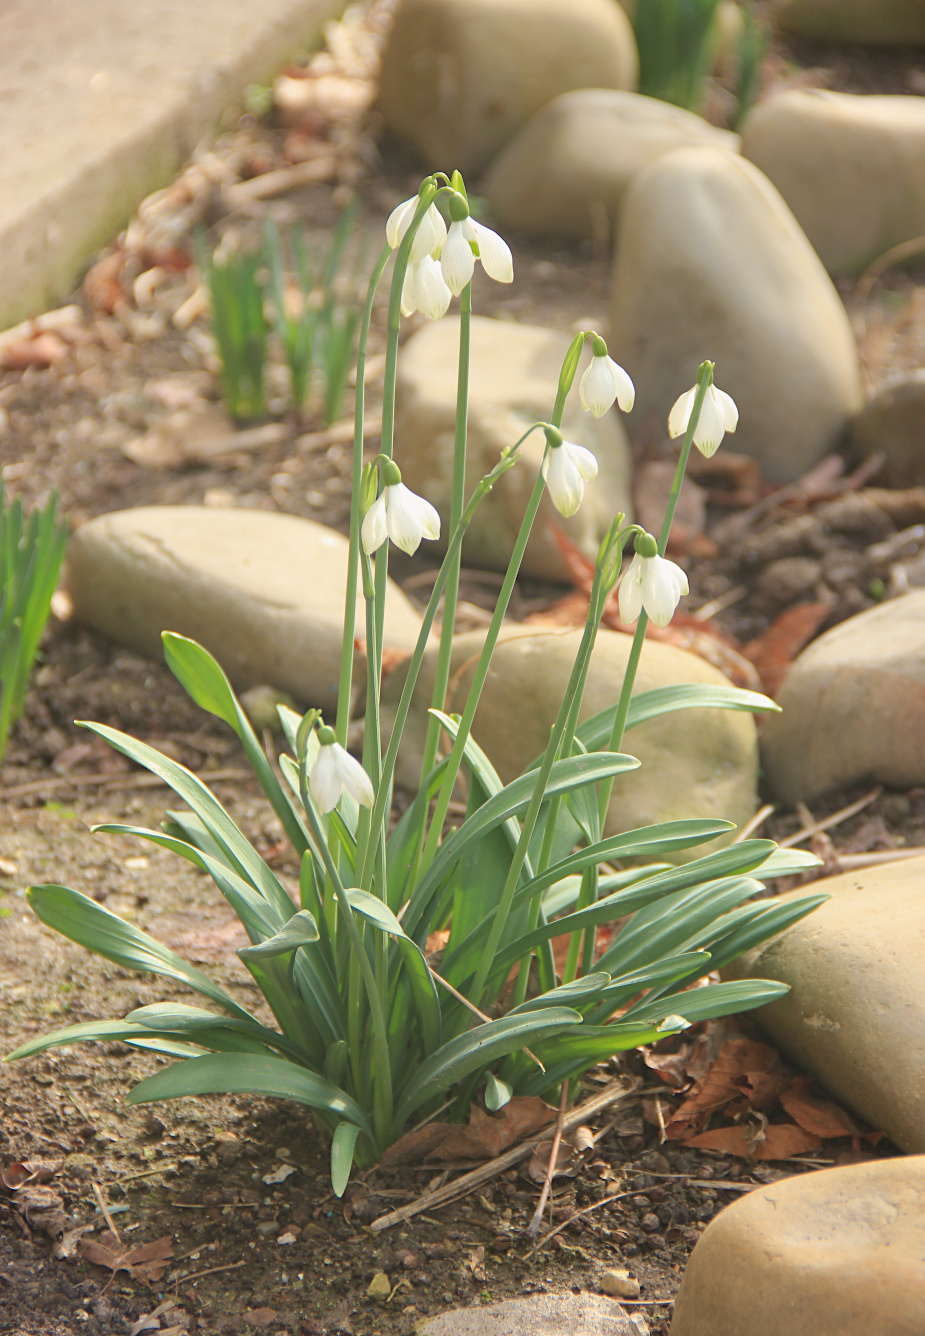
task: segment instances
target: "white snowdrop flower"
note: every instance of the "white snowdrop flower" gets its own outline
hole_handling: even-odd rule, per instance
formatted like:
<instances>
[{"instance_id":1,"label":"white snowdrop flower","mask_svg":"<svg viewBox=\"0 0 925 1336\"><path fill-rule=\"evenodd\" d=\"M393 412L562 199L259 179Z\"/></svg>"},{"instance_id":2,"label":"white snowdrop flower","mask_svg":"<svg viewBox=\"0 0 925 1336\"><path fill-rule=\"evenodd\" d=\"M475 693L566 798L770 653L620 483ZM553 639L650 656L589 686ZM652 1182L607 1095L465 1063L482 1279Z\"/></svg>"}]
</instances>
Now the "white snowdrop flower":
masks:
<instances>
[{"instance_id":1,"label":"white snowdrop flower","mask_svg":"<svg viewBox=\"0 0 925 1336\"><path fill-rule=\"evenodd\" d=\"M716 452L726 432L735 432L738 421L738 411L732 397L711 384L706 391L699 419L694 433L693 442L705 457L710 457ZM668 419L669 436L673 438L684 434L688 427L698 388L696 384L692 389L680 396L672 407Z\"/></svg>"},{"instance_id":2,"label":"white snowdrop flower","mask_svg":"<svg viewBox=\"0 0 925 1336\"><path fill-rule=\"evenodd\" d=\"M372 783L363 766L338 743L333 729L323 726L318 733L320 748L309 778L309 790L320 811L325 814L333 810L345 792L359 804L370 808L376 799Z\"/></svg>"},{"instance_id":3,"label":"white snowdrop flower","mask_svg":"<svg viewBox=\"0 0 925 1336\"><path fill-rule=\"evenodd\" d=\"M442 275L440 266L428 253L419 260L408 264L403 285L401 300L401 314L407 317L419 309L426 317L435 320L441 318L447 311L452 294Z\"/></svg>"},{"instance_id":4,"label":"white snowdrop flower","mask_svg":"<svg viewBox=\"0 0 925 1336\"><path fill-rule=\"evenodd\" d=\"M622 411L629 412L632 408L636 397L633 383L627 372L608 355L606 344L599 336L594 336L592 360L582 376L579 385L579 394L581 405L599 419L616 401Z\"/></svg>"},{"instance_id":5,"label":"white snowdrop flower","mask_svg":"<svg viewBox=\"0 0 925 1336\"><path fill-rule=\"evenodd\" d=\"M620 585L618 596L618 607L621 620L628 625L635 622L643 609L657 626L664 629L672 619L681 597L689 592L688 580L685 573L677 564L658 555L656 541L650 534L636 536L636 553Z\"/></svg>"},{"instance_id":6,"label":"white snowdrop flower","mask_svg":"<svg viewBox=\"0 0 925 1336\"><path fill-rule=\"evenodd\" d=\"M410 261L415 263L426 255L437 256L447 235L447 230L443 218L435 206L431 204L424 215L413 240ZM392 249L397 249L412 221L419 202L419 196L414 196L398 205L391 213L386 224L386 235L388 243Z\"/></svg>"},{"instance_id":7,"label":"white snowdrop flower","mask_svg":"<svg viewBox=\"0 0 925 1336\"><path fill-rule=\"evenodd\" d=\"M361 536L364 549L369 555L375 552L388 538L409 556L415 552L423 539L436 540L440 537L440 517L436 509L427 501L414 493L401 482L401 472L391 459L383 459L382 469L385 485L381 494L373 503L362 521Z\"/></svg>"},{"instance_id":8,"label":"white snowdrop flower","mask_svg":"<svg viewBox=\"0 0 925 1336\"><path fill-rule=\"evenodd\" d=\"M549 448L545 455L542 466L542 472L552 502L563 516L568 517L576 513L583 499L586 481L592 480L598 474L598 463L593 453L582 446L565 441L558 429L547 426L545 430Z\"/></svg>"},{"instance_id":9,"label":"white snowdrop flower","mask_svg":"<svg viewBox=\"0 0 925 1336\"><path fill-rule=\"evenodd\" d=\"M513 261L510 249L498 234L470 217L467 202L461 193L450 195L448 206L451 222L440 256L441 267L445 281L455 295L459 295L472 277L476 257L480 260L487 275L496 281L510 283L513 279Z\"/></svg>"},{"instance_id":10,"label":"white snowdrop flower","mask_svg":"<svg viewBox=\"0 0 925 1336\"><path fill-rule=\"evenodd\" d=\"M475 256L465 230L465 222L451 222L440 256L440 263L443 279L452 293L458 296L470 281L473 275L475 263Z\"/></svg>"}]
</instances>

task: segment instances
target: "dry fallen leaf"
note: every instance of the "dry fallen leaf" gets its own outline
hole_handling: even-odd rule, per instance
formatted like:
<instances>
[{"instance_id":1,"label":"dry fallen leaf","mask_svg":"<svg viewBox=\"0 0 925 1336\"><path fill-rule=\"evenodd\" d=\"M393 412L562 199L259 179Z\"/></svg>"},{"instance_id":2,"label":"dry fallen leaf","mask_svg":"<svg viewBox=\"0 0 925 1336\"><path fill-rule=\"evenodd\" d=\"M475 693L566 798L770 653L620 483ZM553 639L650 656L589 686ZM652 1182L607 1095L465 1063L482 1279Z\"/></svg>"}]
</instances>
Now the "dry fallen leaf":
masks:
<instances>
[{"instance_id":1,"label":"dry fallen leaf","mask_svg":"<svg viewBox=\"0 0 925 1336\"><path fill-rule=\"evenodd\" d=\"M741 653L755 666L765 692L772 697L779 691L796 655L814 636L831 609L828 602L809 602L795 605L782 612L761 635L747 643Z\"/></svg>"},{"instance_id":2,"label":"dry fallen leaf","mask_svg":"<svg viewBox=\"0 0 925 1336\"><path fill-rule=\"evenodd\" d=\"M774 1049L742 1037L727 1040L703 1079L674 1114L666 1128L667 1139L686 1142L703 1128L713 1113L723 1109L733 1101L744 1099L747 1108L750 1093L765 1104L770 1097L769 1080L779 1090L782 1083L779 1057Z\"/></svg>"},{"instance_id":3,"label":"dry fallen leaf","mask_svg":"<svg viewBox=\"0 0 925 1336\"><path fill-rule=\"evenodd\" d=\"M836 1138L845 1136L860 1137L860 1130L848 1114L834 1102L812 1092L809 1088L811 1082L809 1077L802 1076L795 1079L780 1095L780 1103L800 1127L817 1137L826 1138Z\"/></svg>"},{"instance_id":4,"label":"dry fallen leaf","mask_svg":"<svg viewBox=\"0 0 925 1336\"><path fill-rule=\"evenodd\" d=\"M760 1140L750 1135L748 1129L740 1124L704 1132L687 1140L685 1144L689 1146L715 1150L725 1154L732 1154L744 1159L777 1160L818 1149L822 1144L821 1139L792 1124L769 1124L762 1129Z\"/></svg>"},{"instance_id":5,"label":"dry fallen leaf","mask_svg":"<svg viewBox=\"0 0 925 1336\"><path fill-rule=\"evenodd\" d=\"M168 1235L150 1243L131 1248L126 1247L117 1236L107 1230L97 1239L81 1239L80 1244L81 1251L88 1260L112 1271L114 1275L123 1269L134 1279L149 1283L153 1283L161 1279L173 1255L172 1236Z\"/></svg>"},{"instance_id":6,"label":"dry fallen leaf","mask_svg":"<svg viewBox=\"0 0 925 1336\"><path fill-rule=\"evenodd\" d=\"M250 1310L244 1313L243 1320L247 1325L261 1329L266 1328L276 1321L278 1315L277 1310L267 1307L261 1307L261 1308Z\"/></svg>"},{"instance_id":7,"label":"dry fallen leaf","mask_svg":"<svg viewBox=\"0 0 925 1336\"><path fill-rule=\"evenodd\" d=\"M520 1139L550 1124L556 1118L556 1111L537 1097L514 1097L498 1115L491 1115L477 1105L473 1107L468 1125L464 1127L445 1123L432 1123L407 1133L387 1150L380 1163L385 1167L428 1158L444 1160L470 1159L482 1160L495 1158Z\"/></svg>"},{"instance_id":8,"label":"dry fallen leaf","mask_svg":"<svg viewBox=\"0 0 925 1336\"><path fill-rule=\"evenodd\" d=\"M13 1206L26 1220L31 1227L56 1238L65 1232L66 1218L63 1208L63 1201L52 1189L28 1182L16 1189L13 1199Z\"/></svg>"}]
</instances>

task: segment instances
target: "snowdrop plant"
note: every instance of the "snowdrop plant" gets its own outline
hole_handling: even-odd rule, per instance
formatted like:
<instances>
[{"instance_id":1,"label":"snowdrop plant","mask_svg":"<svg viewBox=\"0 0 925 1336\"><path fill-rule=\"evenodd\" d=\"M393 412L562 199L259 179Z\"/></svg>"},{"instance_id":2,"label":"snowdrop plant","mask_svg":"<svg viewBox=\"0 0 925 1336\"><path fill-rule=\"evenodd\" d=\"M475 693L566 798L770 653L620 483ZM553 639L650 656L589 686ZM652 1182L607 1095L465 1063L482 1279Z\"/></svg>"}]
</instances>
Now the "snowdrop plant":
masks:
<instances>
[{"instance_id":1,"label":"snowdrop plant","mask_svg":"<svg viewBox=\"0 0 925 1336\"><path fill-rule=\"evenodd\" d=\"M443 1109L461 1120L480 1090L493 1111L516 1094L551 1096L602 1060L714 1016L758 1006L786 990L770 981L718 982L712 971L809 912L824 896L808 895L784 903L762 898L764 880L812 865L813 858L755 838L715 847L733 828L723 819L683 819L617 832L608 823L612 782L640 764L623 747L624 735L646 720L692 706L754 711L777 709L763 696L725 686L689 685L633 694L648 616L665 623L687 582L664 554L683 474L712 384L712 363L701 365L667 511L657 540L616 514L598 549L584 631L545 752L505 785L473 732L479 700L542 496L572 514L597 473L591 452L562 438L561 421L586 342L592 342L591 375L581 382L589 411L632 399L632 386L593 330L576 335L565 357L549 416L510 444L467 496L465 482L471 283L461 286L458 398L447 546L405 675L390 734L384 738L379 704L390 543L409 551L441 531L434 507L404 486L394 452L395 376L403 299L411 266L446 265L448 292L471 270L460 241L504 282L510 270L496 241L469 221L464 182L456 174L431 176L391 217L360 321L348 577L337 713L333 724L280 707L287 751L272 765L220 666L200 644L170 632L163 635L167 663L195 701L234 729L300 864L297 892L262 859L202 780L151 747L100 723L87 726L171 786L184 804L157 831L110 823L101 829L153 840L208 873L240 918L251 943L237 953L264 996L274 1021L265 1025L233 993L91 898L55 884L30 888L30 904L43 922L126 968L162 974L175 994L117 1020L89 1022L27 1041L14 1058L82 1040L118 1040L171 1060L128 1092L131 1104L222 1092L251 1092L301 1102L330 1139L333 1190L343 1194L354 1164L369 1165L415 1124ZM445 713L462 541L477 508L505 473L521 465L522 446L535 431L545 436L543 465L536 475L462 712ZM612 706L587 719L581 698L601 617L632 538L637 552L624 581L623 610L637 615L627 673ZM439 646L419 790L392 824L394 771L425 652L442 606ZM364 365L374 296L392 255L380 455L364 462ZM365 708L361 759L346 751L354 684L355 625L360 598L365 608ZM451 828L446 817L465 777L466 814ZM619 920L623 926L600 954L597 928ZM566 963L557 966L553 939L567 939ZM175 996L178 986L202 995L205 1006ZM672 858L702 846L699 856L676 866Z\"/></svg>"}]
</instances>

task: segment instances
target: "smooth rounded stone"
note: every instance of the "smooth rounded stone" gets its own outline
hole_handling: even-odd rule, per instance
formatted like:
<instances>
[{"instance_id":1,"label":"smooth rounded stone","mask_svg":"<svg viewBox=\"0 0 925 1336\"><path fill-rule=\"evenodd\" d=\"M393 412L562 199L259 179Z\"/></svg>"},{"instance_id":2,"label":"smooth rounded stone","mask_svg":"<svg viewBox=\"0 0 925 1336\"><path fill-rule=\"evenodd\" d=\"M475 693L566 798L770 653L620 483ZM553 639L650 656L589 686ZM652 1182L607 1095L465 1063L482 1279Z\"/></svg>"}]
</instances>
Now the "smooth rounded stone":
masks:
<instances>
[{"instance_id":1,"label":"smooth rounded stone","mask_svg":"<svg viewBox=\"0 0 925 1336\"><path fill-rule=\"evenodd\" d=\"M711 1222L694 1249L685 1272L675 1306L669 1336L843 1336L920 1336L925 1312L925 1156L867 1162L794 1176L751 1192L730 1204Z\"/></svg>"},{"instance_id":2,"label":"smooth rounded stone","mask_svg":"<svg viewBox=\"0 0 925 1336\"><path fill-rule=\"evenodd\" d=\"M485 1306L477 1305L453 1310L415 1322L415 1336L648 1336L648 1325L640 1315L629 1315L612 1299L588 1293L536 1294L526 1297L506 1300Z\"/></svg>"},{"instance_id":3,"label":"smooth rounded stone","mask_svg":"<svg viewBox=\"0 0 925 1336\"><path fill-rule=\"evenodd\" d=\"M610 351L635 380L637 395L633 421L661 430L675 398L694 383L698 365L707 357L716 363L716 384L733 397L741 415L732 448L757 459L769 481L791 482L831 450L861 401L858 353L846 312L826 272L778 192L758 169L737 155L708 148L684 148L666 155L638 175L624 198L613 279Z\"/></svg>"},{"instance_id":4,"label":"smooth rounded stone","mask_svg":"<svg viewBox=\"0 0 925 1336\"><path fill-rule=\"evenodd\" d=\"M857 456L865 458L882 451L885 459L877 481L886 487L902 488L925 485L925 368L921 368L886 383L863 408L852 424L852 445Z\"/></svg>"},{"instance_id":5,"label":"smooth rounded stone","mask_svg":"<svg viewBox=\"0 0 925 1336\"><path fill-rule=\"evenodd\" d=\"M471 330L466 496L497 462L503 448L512 446L535 421L548 421L554 403L561 366L571 340L567 334L538 327L473 316ZM437 507L442 517L441 546L447 544L455 429L459 318L449 317L423 326L404 346L399 354L395 425L396 457L406 484ZM571 519L561 517L545 493L522 565L524 573L551 579L566 579L562 556L549 528L552 522L564 530L591 559L617 511L631 516L631 459L626 435L616 410L598 420L581 408L576 390L568 398L562 429L566 438L591 450L598 459L599 475L587 487L582 505ZM545 435L538 430L522 445L519 462L503 476L477 510L464 543L464 559L472 565L505 571L545 450Z\"/></svg>"},{"instance_id":6,"label":"smooth rounded stone","mask_svg":"<svg viewBox=\"0 0 925 1336\"><path fill-rule=\"evenodd\" d=\"M742 128L742 155L754 163L779 191L831 275L857 274L890 248L925 234L925 98L914 96L861 96L818 89L784 91L754 107Z\"/></svg>"},{"instance_id":7,"label":"smooth rounded stone","mask_svg":"<svg viewBox=\"0 0 925 1336\"><path fill-rule=\"evenodd\" d=\"M905 789L925 783L925 591L916 591L862 612L824 633L797 657L777 697L782 713L768 718L762 734L761 750L764 773L775 797L787 804L810 800L823 793L864 781Z\"/></svg>"},{"instance_id":8,"label":"smooth rounded stone","mask_svg":"<svg viewBox=\"0 0 925 1336\"><path fill-rule=\"evenodd\" d=\"M667 152L682 146L705 145L737 153L739 136L713 127L699 116L654 98L607 89L582 89L563 94L538 111L495 158L481 187L499 223L531 234L574 237L608 237L618 220L621 202L628 185L641 170Z\"/></svg>"},{"instance_id":9,"label":"smooth rounded stone","mask_svg":"<svg viewBox=\"0 0 925 1336\"><path fill-rule=\"evenodd\" d=\"M831 42L850 42L881 46L925 45L925 9L920 0L778 0L774 14L775 22L786 31Z\"/></svg>"},{"instance_id":10,"label":"smooth rounded stone","mask_svg":"<svg viewBox=\"0 0 925 1336\"><path fill-rule=\"evenodd\" d=\"M826 879L809 888L830 893L832 898L794 927L732 963L726 973L782 981L792 990L778 1001L753 1013L761 1025L800 1069L810 1073L837 1098L909 1153L925 1152L925 924L925 857L915 857Z\"/></svg>"},{"instance_id":11,"label":"smooth rounded stone","mask_svg":"<svg viewBox=\"0 0 925 1336\"><path fill-rule=\"evenodd\" d=\"M615 779L606 830L611 834L667 820L719 817L742 825L755 811L758 754L755 723L749 714L713 709L689 710L653 719L627 732L622 750L640 759L640 768ZM538 631L528 626L509 624L502 631L471 730L506 784L516 777L545 747L564 693L581 638L581 631ZM681 683L729 684L720 672L696 656L678 648L647 640L644 644L636 680L635 693ZM632 641L629 635L601 629L593 652L580 715L582 721L617 702ZM433 646L427 652L404 736L395 777L404 787L417 787L437 655ZM455 637L447 711L462 711L485 635L480 630ZM383 690L383 708L388 728L405 679L401 669L388 677ZM676 855L678 862L701 855L702 847Z\"/></svg>"},{"instance_id":12,"label":"smooth rounded stone","mask_svg":"<svg viewBox=\"0 0 925 1336\"><path fill-rule=\"evenodd\" d=\"M299 701L329 710L336 706L344 612L348 543L341 534L306 519L258 511L177 506L139 508L103 515L82 526L70 538L67 556L67 584L78 620L113 639L158 659L162 658L161 631L172 630L199 640L216 657L236 688L267 685L289 693ZM390 584L386 604L385 643L410 653L416 643L422 620L402 591ZM361 598L356 623L356 636L365 637ZM366 661L357 655L356 670L362 676Z\"/></svg>"},{"instance_id":13,"label":"smooth rounded stone","mask_svg":"<svg viewBox=\"0 0 925 1336\"><path fill-rule=\"evenodd\" d=\"M511 0L400 0L382 65L379 102L387 127L416 146L428 169L478 174L536 110L558 95L576 87L634 89L638 73L638 58L631 25L619 4L607 0Z\"/></svg>"}]
</instances>

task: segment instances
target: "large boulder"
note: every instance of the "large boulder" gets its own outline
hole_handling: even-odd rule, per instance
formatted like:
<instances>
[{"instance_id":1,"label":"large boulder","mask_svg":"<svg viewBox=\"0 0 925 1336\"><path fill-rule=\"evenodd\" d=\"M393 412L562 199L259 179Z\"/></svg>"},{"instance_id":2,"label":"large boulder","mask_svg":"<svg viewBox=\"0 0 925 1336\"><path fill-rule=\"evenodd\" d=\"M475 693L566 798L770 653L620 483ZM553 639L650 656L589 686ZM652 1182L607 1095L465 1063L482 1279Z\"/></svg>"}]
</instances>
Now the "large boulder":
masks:
<instances>
[{"instance_id":1,"label":"large boulder","mask_svg":"<svg viewBox=\"0 0 925 1336\"><path fill-rule=\"evenodd\" d=\"M418 1321L414 1326L415 1336L648 1336L648 1326L642 1315L629 1314L614 1300L600 1295L570 1292L562 1294L539 1293L489 1304L477 1304L450 1310Z\"/></svg>"},{"instance_id":2,"label":"large boulder","mask_svg":"<svg viewBox=\"0 0 925 1336\"><path fill-rule=\"evenodd\" d=\"M919 0L776 0L775 21L786 31L831 42L860 43L879 46L925 45L925 10Z\"/></svg>"},{"instance_id":3,"label":"large boulder","mask_svg":"<svg viewBox=\"0 0 925 1336\"><path fill-rule=\"evenodd\" d=\"M639 175L626 192L618 236L611 308L611 353L631 374L638 389L634 419L658 431L678 395L693 384L698 366L706 357L716 362L716 383L736 400L740 415L734 448L757 459L768 479L782 484L796 478L832 449L861 400L857 347L845 311L827 274L780 195L759 170L736 155L708 148L684 148L665 155Z\"/></svg>"},{"instance_id":4,"label":"large boulder","mask_svg":"<svg viewBox=\"0 0 925 1336\"><path fill-rule=\"evenodd\" d=\"M855 274L895 245L923 236L925 227L925 98L910 96L860 96L817 89L784 91L753 108L742 129L742 152L775 184L828 271L834 275Z\"/></svg>"},{"instance_id":5,"label":"large boulder","mask_svg":"<svg viewBox=\"0 0 925 1336\"><path fill-rule=\"evenodd\" d=\"M789 1177L741 1197L714 1218L691 1254L676 1303L669 1336L865 1336L914 1336L922 1330L925 1311L925 1156L874 1161Z\"/></svg>"},{"instance_id":6,"label":"large boulder","mask_svg":"<svg viewBox=\"0 0 925 1336\"><path fill-rule=\"evenodd\" d=\"M741 824L749 819L756 807L757 747L755 723L750 715L711 708L677 712L639 725L627 734L622 749L640 760L640 769L616 778L606 829L613 834L655 822L696 817L719 817ZM485 750L504 782L514 779L545 747L568 681L582 632L543 631L513 624L503 629L474 721L473 736ZM632 640L628 635L603 629L598 636L589 669L580 720L617 703ZM727 684L723 674L685 650L647 640L644 644L636 680L636 692L687 682ZM436 664L436 650L428 649L404 739L396 778L406 787L416 787ZM481 631L458 636L454 642L449 710L459 712L463 708L485 636ZM391 716L405 677L400 670L389 677L384 688L384 710ZM697 857L702 850L696 848L680 857Z\"/></svg>"},{"instance_id":7,"label":"large boulder","mask_svg":"<svg viewBox=\"0 0 925 1336\"><path fill-rule=\"evenodd\" d=\"M851 442L857 457L868 458L881 452L885 457L882 469L877 475L879 484L893 488L905 488L925 485L925 366L909 373L891 378L866 404L852 424Z\"/></svg>"},{"instance_id":8,"label":"large boulder","mask_svg":"<svg viewBox=\"0 0 925 1336\"><path fill-rule=\"evenodd\" d=\"M258 511L187 506L144 507L107 514L85 524L71 536L67 556L67 582L77 619L120 643L161 659L161 631L171 630L197 639L217 658L236 688L264 684L286 691L301 702L331 710L336 706L344 612L348 543L341 534L306 519ZM399 651L412 651L420 631L421 618L397 585L390 584L386 602L385 643ZM365 637L362 598L356 621L356 636ZM357 670L362 675L366 662L358 657Z\"/></svg>"},{"instance_id":9,"label":"large boulder","mask_svg":"<svg viewBox=\"0 0 925 1336\"><path fill-rule=\"evenodd\" d=\"M658 99L607 89L582 89L563 94L540 109L495 158L483 182L483 190L499 223L531 234L576 237L609 235L618 221L621 202L628 185L640 171L667 152L683 146L706 145L737 153L740 137L714 127L700 117Z\"/></svg>"},{"instance_id":10,"label":"large boulder","mask_svg":"<svg viewBox=\"0 0 925 1336\"><path fill-rule=\"evenodd\" d=\"M400 0L382 65L379 102L387 127L414 145L428 170L460 171L478 174L531 115L558 95L576 87L634 89L638 71L638 58L631 26L622 8L611 0L570 0L566 7L557 0Z\"/></svg>"},{"instance_id":11,"label":"large boulder","mask_svg":"<svg viewBox=\"0 0 925 1336\"><path fill-rule=\"evenodd\" d=\"M773 794L784 802L809 801L827 791L867 780L905 789L925 782L925 591L916 591L862 612L828 631L799 654L777 697L783 712L768 720L762 736L762 765Z\"/></svg>"},{"instance_id":12,"label":"large boulder","mask_svg":"<svg viewBox=\"0 0 925 1336\"><path fill-rule=\"evenodd\" d=\"M570 342L569 335L543 328L474 316L471 331L466 495L498 460L502 449L513 445L534 422L550 419L562 363ZM431 501L443 516L441 543L447 545L455 428L459 318L448 317L422 327L403 347L399 357L395 424L396 458L408 486ZM631 512L631 461L626 437L616 410L597 420L579 406L577 393L570 394L562 429L567 439L590 449L598 459L600 474L588 487L577 515L564 520L545 494L523 562L524 573L552 579L566 578L562 557L548 526L558 524L592 559L616 512ZM481 567L505 571L543 456L546 441L542 431L535 431L524 444L519 462L506 473L475 514L464 548L465 561Z\"/></svg>"},{"instance_id":13,"label":"large boulder","mask_svg":"<svg viewBox=\"0 0 925 1336\"><path fill-rule=\"evenodd\" d=\"M802 922L731 964L729 974L779 980L791 986L789 994L753 1014L775 1042L801 1069L809 1072L835 1096L908 1152L925 1152L925 973L925 857L916 857L827 879L813 886L833 897Z\"/></svg>"}]
</instances>

